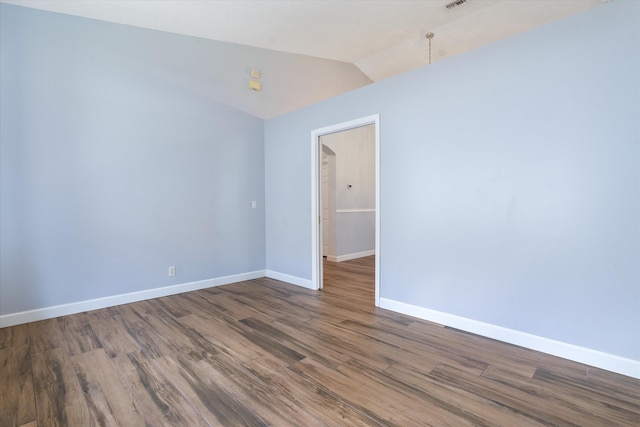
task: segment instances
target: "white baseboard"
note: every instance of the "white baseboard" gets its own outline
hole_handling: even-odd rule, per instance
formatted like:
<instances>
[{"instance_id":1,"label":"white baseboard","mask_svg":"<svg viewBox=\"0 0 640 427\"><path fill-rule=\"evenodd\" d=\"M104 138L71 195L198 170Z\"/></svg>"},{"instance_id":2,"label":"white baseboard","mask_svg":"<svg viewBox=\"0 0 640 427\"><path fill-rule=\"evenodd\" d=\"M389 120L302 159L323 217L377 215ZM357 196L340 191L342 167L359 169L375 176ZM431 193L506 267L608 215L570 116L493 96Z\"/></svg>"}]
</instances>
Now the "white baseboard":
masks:
<instances>
[{"instance_id":1,"label":"white baseboard","mask_svg":"<svg viewBox=\"0 0 640 427\"><path fill-rule=\"evenodd\" d=\"M266 270L266 277L286 282L292 284L307 288L309 289L316 290L316 289L313 285L312 281L308 279L304 279L294 276L269 270Z\"/></svg>"},{"instance_id":2,"label":"white baseboard","mask_svg":"<svg viewBox=\"0 0 640 427\"><path fill-rule=\"evenodd\" d=\"M422 319L512 344L582 363L635 378L640 379L640 361L633 360L602 352L526 333L486 323L393 300L385 298L380 298L380 307Z\"/></svg>"},{"instance_id":3,"label":"white baseboard","mask_svg":"<svg viewBox=\"0 0 640 427\"><path fill-rule=\"evenodd\" d=\"M328 261L335 262L340 262L359 258L364 257L375 255L375 250L370 250L366 251L336 256L328 256L326 257Z\"/></svg>"},{"instance_id":4,"label":"white baseboard","mask_svg":"<svg viewBox=\"0 0 640 427\"><path fill-rule=\"evenodd\" d=\"M197 290L248 280L265 277L265 269L257 271L180 284L140 291L89 300L8 314L0 316L0 328L41 320L119 305Z\"/></svg>"}]
</instances>

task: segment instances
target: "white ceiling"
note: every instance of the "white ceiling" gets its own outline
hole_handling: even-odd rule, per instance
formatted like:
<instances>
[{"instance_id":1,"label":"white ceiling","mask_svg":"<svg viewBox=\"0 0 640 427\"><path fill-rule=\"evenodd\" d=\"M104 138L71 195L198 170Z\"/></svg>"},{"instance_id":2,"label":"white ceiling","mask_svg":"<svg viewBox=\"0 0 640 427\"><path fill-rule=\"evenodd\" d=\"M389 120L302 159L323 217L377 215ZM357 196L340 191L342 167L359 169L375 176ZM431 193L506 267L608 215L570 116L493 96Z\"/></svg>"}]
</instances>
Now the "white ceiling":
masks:
<instances>
[{"instance_id":1,"label":"white ceiling","mask_svg":"<svg viewBox=\"0 0 640 427\"><path fill-rule=\"evenodd\" d=\"M609 0L470 0L461 6L451 9L444 7L450 0L198 0L0 0L6 3L173 33L344 62L353 64L373 82L428 64L428 42L424 35L428 32L436 33L432 43L432 63L448 57L585 10ZM264 118L274 114L261 114Z\"/></svg>"},{"instance_id":2,"label":"white ceiling","mask_svg":"<svg viewBox=\"0 0 640 427\"><path fill-rule=\"evenodd\" d=\"M425 37L426 32L434 32L432 62L547 23L589 8L602 2L602 0L470 0L465 4L450 10L444 7L449 0L245 0L216 0L212 1L172 0L2 0L6 2L51 11L169 32L352 63L356 65L373 81L416 68L428 62L428 43Z\"/></svg>"}]
</instances>

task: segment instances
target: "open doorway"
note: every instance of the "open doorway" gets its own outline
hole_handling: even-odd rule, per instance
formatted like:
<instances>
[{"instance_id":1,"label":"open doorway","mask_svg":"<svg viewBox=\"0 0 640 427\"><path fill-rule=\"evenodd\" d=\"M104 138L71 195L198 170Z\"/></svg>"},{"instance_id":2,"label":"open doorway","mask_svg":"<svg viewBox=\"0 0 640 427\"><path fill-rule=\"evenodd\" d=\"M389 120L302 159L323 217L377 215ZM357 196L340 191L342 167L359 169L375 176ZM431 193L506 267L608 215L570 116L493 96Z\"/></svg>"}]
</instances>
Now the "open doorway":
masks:
<instances>
[{"instance_id":1,"label":"open doorway","mask_svg":"<svg viewBox=\"0 0 640 427\"><path fill-rule=\"evenodd\" d=\"M380 262L379 231L380 226L379 193L379 115L374 115L318 129L312 131L312 272L312 280L314 289L321 289L323 284L323 255L335 262L350 260L375 255L375 282L374 297L375 305L379 307L379 266ZM331 184L331 162L337 160L330 155L336 155L337 141L353 130L352 134L369 134L374 140L373 160L374 186L373 194L364 190L361 182L357 183L358 189L347 181L359 182L357 176L348 177L348 173L343 173L342 179L334 178L335 194L329 195ZM357 234L371 225L372 221L374 225L373 249L371 243L358 238ZM327 233L327 227L331 228L329 222L332 211L336 213L334 226L337 230ZM349 155L357 157L359 148L354 145L349 147L351 151L344 151ZM334 196L338 203L332 206L330 201ZM341 226L350 233L341 233ZM337 236L335 242L331 240L333 236ZM343 237L342 246L339 239ZM334 253L329 253L333 247Z\"/></svg>"}]
</instances>

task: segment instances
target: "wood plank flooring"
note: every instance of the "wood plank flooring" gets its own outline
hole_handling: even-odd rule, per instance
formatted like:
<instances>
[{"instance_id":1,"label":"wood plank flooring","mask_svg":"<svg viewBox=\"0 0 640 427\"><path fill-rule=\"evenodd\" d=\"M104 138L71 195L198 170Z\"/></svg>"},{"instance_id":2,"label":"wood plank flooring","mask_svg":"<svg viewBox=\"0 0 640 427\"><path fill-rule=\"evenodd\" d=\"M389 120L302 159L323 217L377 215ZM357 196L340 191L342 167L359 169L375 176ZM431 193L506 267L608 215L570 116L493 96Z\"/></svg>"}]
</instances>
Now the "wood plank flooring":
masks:
<instances>
[{"instance_id":1,"label":"wood plank flooring","mask_svg":"<svg viewBox=\"0 0 640 427\"><path fill-rule=\"evenodd\" d=\"M325 290L315 292L266 278L0 329L0 426L316 426L640 426L640 381L569 361L437 325L374 307L373 277L374 257L325 264Z\"/></svg>"}]
</instances>

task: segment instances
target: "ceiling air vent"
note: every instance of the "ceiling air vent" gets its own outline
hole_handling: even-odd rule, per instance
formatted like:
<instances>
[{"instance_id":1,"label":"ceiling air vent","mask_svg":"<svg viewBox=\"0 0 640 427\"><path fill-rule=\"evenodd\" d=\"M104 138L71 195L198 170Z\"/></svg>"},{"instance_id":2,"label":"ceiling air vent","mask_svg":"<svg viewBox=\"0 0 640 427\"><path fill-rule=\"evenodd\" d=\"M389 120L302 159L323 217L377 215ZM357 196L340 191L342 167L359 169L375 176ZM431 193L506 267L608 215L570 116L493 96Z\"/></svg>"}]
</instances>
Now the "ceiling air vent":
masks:
<instances>
[{"instance_id":1,"label":"ceiling air vent","mask_svg":"<svg viewBox=\"0 0 640 427\"><path fill-rule=\"evenodd\" d=\"M452 9L456 7L460 6L468 2L470 0L457 0L450 3L445 6L448 9Z\"/></svg>"}]
</instances>

